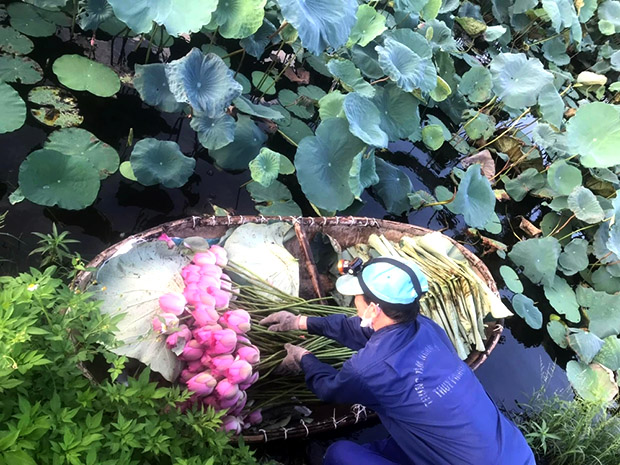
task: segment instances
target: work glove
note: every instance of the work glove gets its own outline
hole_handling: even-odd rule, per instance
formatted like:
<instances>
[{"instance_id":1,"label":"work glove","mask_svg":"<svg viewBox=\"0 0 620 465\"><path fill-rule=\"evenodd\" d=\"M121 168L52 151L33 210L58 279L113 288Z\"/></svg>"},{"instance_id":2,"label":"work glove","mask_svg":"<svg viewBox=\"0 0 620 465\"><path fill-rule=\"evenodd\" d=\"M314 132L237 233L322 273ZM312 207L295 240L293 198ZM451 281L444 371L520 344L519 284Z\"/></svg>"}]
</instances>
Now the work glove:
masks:
<instances>
[{"instance_id":1,"label":"work glove","mask_svg":"<svg viewBox=\"0 0 620 465\"><path fill-rule=\"evenodd\" d=\"M300 330L299 323L301 315L296 315L290 312L284 310L272 314L261 320L260 320L259 324L265 326L269 325L267 330L281 332L281 331Z\"/></svg>"},{"instance_id":2,"label":"work glove","mask_svg":"<svg viewBox=\"0 0 620 465\"><path fill-rule=\"evenodd\" d=\"M274 372L277 374L289 374L296 375L302 373L301 360L303 356L310 353L309 351L301 347L288 343L283 346L287 352L286 356Z\"/></svg>"}]
</instances>

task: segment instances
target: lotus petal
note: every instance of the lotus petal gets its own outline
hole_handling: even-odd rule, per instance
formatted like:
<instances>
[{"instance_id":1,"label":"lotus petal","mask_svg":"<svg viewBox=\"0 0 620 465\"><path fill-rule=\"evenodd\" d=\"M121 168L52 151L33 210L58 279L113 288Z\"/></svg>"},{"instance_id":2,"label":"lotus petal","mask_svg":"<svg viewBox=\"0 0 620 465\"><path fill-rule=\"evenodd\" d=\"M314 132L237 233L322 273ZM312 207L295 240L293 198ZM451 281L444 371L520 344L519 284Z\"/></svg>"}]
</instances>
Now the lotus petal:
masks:
<instances>
[{"instance_id":1,"label":"lotus petal","mask_svg":"<svg viewBox=\"0 0 620 465\"><path fill-rule=\"evenodd\" d=\"M492 60L490 67L493 81L493 91L508 107L519 109L535 105L540 91L545 85L553 83L553 75L545 70L541 62L535 58L529 58L524 54L501 53Z\"/></svg>"},{"instance_id":2,"label":"lotus petal","mask_svg":"<svg viewBox=\"0 0 620 465\"><path fill-rule=\"evenodd\" d=\"M363 141L372 146L386 148L388 144L388 135L380 128L381 116L377 108L371 100L364 97L357 93L350 93L345 97L343 108L349 124L349 131Z\"/></svg>"},{"instance_id":3,"label":"lotus petal","mask_svg":"<svg viewBox=\"0 0 620 465\"><path fill-rule=\"evenodd\" d=\"M408 194L412 191L412 187L411 181L405 172L399 168L385 161L380 158L376 158L376 172L379 177L379 182L373 186L373 191L378 197L381 203L387 211L398 215L410 209Z\"/></svg>"},{"instance_id":4,"label":"lotus petal","mask_svg":"<svg viewBox=\"0 0 620 465\"><path fill-rule=\"evenodd\" d=\"M400 88L408 92L418 88L424 92L429 92L434 89L437 83L437 74L435 66L430 58L423 58L414 51L405 45L387 36L383 46L377 46L378 60L381 67L388 76L397 83Z\"/></svg>"},{"instance_id":5,"label":"lotus petal","mask_svg":"<svg viewBox=\"0 0 620 465\"><path fill-rule=\"evenodd\" d=\"M219 0L217 8L213 15L214 20L219 27L219 33L224 37L228 39L240 39L245 38L257 32L262 25L264 17L266 0Z\"/></svg>"},{"instance_id":6,"label":"lotus petal","mask_svg":"<svg viewBox=\"0 0 620 465\"><path fill-rule=\"evenodd\" d=\"M236 127L236 121L230 115L223 113L216 117L212 118L205 114L195 113L190 121L190 125L198 134L198 138L201 144L206 148L210 150L215 150L224 147L233 141Z\"/></svg>"},{"instance_id":7,"label":"lotus petal","mask_svg":"<svg viewBox=\"0 0 620 465\"><path fill-rule=\"evenodd\" d=\"M228 170L243 170L248 168L249 162L257 156L267 137L263 131L247 116L240 115L236 125L233 142L219 149L210 151L209 155L214 159L216 164L223 169Z\"/></svg>"},{"instance_id":8,"label":"lotus petal","mask_svg":"<svg viewBox=\"0 0 620 465\"><path fill-rule=\"evenodd\" d=\"M185 185L194 170L196 162L193 158L187 157L182 153L177 143L170 141L161 141L151 138L147 138L140 141L135 145L130 157L131 166L136 177L141 184L147 186L155 185L159 183L168 188L176 188Z\"/></svg>"},{"instance_id":9,"label":"lotus petal","mask_svg":"<svg viewBox=\"0 0 620 465\"><path fill-rule=\"evenodd\" d=\"M153 64L145 65L135 64L134 86L144 102L155 107L164 112L176 113L182 109L184 104L177 101L170 89L168 83L165 70L166 64Z\"/></svg>"}]
</instances>

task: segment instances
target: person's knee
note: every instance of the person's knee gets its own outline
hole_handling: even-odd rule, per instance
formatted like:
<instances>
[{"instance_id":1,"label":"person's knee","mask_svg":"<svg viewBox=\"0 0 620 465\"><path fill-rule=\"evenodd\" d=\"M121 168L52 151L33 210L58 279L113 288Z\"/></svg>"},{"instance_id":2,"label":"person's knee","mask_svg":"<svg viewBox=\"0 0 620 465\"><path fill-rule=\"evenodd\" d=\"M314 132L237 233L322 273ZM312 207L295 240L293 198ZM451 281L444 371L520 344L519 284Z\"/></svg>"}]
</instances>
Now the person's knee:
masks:
<instances>
[{"instance_id":1,"label":"person's knee","mask_svg":"<svg viewBox=\"0 0 620 465\"><path fill-rule=\"evenodd\" d=\"M327 449L324 460L323 465L342 465L350 463L351 457L355 449L359 448L359 445L351 441L345 440L340 440L331 444Z\"/></svg>"}]
</instances>

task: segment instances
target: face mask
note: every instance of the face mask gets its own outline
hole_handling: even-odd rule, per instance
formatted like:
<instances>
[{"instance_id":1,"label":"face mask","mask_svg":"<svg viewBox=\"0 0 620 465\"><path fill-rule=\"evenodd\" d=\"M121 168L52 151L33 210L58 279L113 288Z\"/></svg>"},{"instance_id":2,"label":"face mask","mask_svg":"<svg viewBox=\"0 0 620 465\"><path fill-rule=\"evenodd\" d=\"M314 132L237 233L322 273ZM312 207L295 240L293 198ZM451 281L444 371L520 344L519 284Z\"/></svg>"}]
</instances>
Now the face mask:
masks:
<instances>
[{"instance_id":1,"label":"face mask","mask_svg":"<svg viewBox=\"0 0 620 465\"><path fill-rule=\"evenodd\" d=\"M361 319L360 326L363 328L368 328L372 326L373 317L367 318L369 317L362 316ZM370 308L370 307L371 306L367 307Z\"/></svg>"}]
</instances>

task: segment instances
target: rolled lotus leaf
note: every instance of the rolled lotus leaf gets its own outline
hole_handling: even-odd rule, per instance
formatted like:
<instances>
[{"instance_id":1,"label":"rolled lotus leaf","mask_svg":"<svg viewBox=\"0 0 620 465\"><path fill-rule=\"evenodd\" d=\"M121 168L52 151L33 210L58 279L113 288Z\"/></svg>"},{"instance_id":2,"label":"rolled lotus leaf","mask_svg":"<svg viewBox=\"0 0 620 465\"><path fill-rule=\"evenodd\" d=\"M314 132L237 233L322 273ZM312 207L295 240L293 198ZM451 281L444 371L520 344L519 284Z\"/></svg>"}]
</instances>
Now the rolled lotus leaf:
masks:
<instances>
[{"instance_id":1,"label":"rolled lotus leaf","mask_svg":"<svg viewBox=\"0 0 620 465\"><path fill-rule=\"evenodd\" d=\"M102 23L112 17L115 14L112 7L107 0L87 0L81 3L80 1L77 22L84 31L96 31Z\"/></svg>"},{"instance_id":2,"label":"rolled lotus leaf","mask_svg":"<svg viewBox=\"0 0 620 465\"><path fill-rule=\"evenodd\" d=\"M351 168L349 172L349 186L355 198L359 199L364 190L369 187L378 183L380 180L376 170L376 159L373 150L367 154L363 152L358 153L353 159Z\"/></svg>"},{"instance_id":3,"label":"rolled lotus leaf","mask_svg":"<svg viewBox=\"0 0 620 465\"><path fill-rule=\"evenodd\" d=\"M490 185L489 180L482 174L479 163L469 166L459 184L457 193L452 203L448 204L448 208L455 213L462 214L467 224L472 227L477 228L484 228L488 221L490 220L495 208L496 198Z\"/></svg>"}]
</instances>

